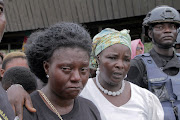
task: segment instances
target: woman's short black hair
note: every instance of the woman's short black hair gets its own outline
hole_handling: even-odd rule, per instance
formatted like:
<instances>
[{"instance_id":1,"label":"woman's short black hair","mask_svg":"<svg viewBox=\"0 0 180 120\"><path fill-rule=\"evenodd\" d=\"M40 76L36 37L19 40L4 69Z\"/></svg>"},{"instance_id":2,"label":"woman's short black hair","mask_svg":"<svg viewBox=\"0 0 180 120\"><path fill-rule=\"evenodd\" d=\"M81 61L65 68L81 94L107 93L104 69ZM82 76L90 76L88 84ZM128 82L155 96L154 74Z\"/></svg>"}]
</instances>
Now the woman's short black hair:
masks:
<instances>
[{"instance_id":1,"label":"woman's short black hair","mask_svg":"<svg viewBox=\"0 0 180 120\"><path fill-rule=\"evenodd\" d=\"M29 36L27 43L25 46L25 53L27 57L29 66L33 73L38 77L45 83L47 83L46 73L45 72L43 66L43 62L49 60L53 54L55 50L61 47L73 47L71 48L77 47L81 48L86 51L90 57L92 40L89 34L85 28L78 24L74 23L64 22L60 22L62 23L58 23L42 31L39 31L34 33Z\"/></svg>"}]
</instances>

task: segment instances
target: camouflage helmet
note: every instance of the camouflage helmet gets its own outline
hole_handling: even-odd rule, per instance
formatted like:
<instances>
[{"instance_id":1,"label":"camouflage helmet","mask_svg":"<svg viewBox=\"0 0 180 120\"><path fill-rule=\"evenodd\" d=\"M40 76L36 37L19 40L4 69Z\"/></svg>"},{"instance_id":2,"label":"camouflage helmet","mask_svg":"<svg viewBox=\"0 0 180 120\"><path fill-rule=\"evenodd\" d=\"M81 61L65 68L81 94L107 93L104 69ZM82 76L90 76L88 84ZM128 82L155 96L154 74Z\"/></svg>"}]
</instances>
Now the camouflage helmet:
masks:
<instances>
[{"instance_id":1,"label":"camouflage helmet","mask_svg":"<svg viewBox=\"0 0 180 120\"><path fill-rule=\"evenodd\" d=\"M142 24L143 26L143 32L144 32L146 36L148 36L147 33L149 26L151 26L153 24L157 23L168 22L175 23L177 26L178 28L180 24L180 15L178 11L172 7L164 5L162 6L158 6L153 9L148 13L144 19Z\"/></svg>"}]
</instances>

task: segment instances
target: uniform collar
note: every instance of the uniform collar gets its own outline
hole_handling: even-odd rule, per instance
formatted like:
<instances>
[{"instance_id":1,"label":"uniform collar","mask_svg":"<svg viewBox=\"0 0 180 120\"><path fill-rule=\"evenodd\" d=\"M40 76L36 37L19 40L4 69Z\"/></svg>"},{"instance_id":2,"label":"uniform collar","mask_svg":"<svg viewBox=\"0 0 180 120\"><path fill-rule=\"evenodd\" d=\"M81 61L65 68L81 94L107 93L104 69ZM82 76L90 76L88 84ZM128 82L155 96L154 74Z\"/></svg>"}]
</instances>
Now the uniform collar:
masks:
<instances>
[{"instance_id":1,"label":"uniform collar","mask_svg":"<svg viewBox=\"0 0 180 120\"><path fill-rule=\"evenodd\" d=\"M160 56L154 49L154 47L150 52L150 54L157 65L158 67L163 68L163 70L171 68L175 68L173 67L178 68L180 68L180 61L177 56L175 52L173 54L172 58L170 60L166 59L163 58L165 57Z\"/></svg>"}]
</instances>

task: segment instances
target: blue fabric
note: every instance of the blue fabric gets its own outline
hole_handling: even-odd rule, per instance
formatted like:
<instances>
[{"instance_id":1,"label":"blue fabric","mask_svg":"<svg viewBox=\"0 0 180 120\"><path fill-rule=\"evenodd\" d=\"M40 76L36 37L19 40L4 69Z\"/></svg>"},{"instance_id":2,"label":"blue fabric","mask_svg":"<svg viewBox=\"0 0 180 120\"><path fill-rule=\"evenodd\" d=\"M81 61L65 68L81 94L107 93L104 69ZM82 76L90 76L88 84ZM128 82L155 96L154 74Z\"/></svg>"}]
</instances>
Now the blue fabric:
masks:
<instances>
[{"instance_id":1,"label":"blue fabric","mask_svg":"<svg viewBox=\"0 0 180 120\"><path fill-rule=\"evenodd\" d=\"M164 120L176 120L176 117L180 117L180 71L177 75L173 76L170 76L164 73L161 68L158 68L156 64L152 58L149 54L150 53L145 53L147 54L140 55L146 67L148 80L148 89L156 95L159 99L161 101L165 116L164 115ZM174 115L176 114L177 116ZM178 58L180 58L179 56Z\"/></svg>"}]
</instances>

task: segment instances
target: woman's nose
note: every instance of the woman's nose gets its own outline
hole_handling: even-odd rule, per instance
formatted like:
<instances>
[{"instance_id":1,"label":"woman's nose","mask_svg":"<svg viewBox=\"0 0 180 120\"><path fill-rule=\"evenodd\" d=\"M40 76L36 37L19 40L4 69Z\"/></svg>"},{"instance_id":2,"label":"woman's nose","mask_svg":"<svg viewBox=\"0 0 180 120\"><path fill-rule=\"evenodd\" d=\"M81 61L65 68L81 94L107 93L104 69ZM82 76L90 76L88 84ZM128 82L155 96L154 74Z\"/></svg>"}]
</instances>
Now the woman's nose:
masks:
<instances>
[{"instance_id":1,"label":"woman's nose","mask_svg":"<svg viewBox=\"0 0 180 120\"><path fill-rule=\"evenodd\" d=\"M116 64L115 63L115 67L120 69L124 67L123 62L122 60L118 60Z\"/></svg>"},{"instance_id":2,"label":"woman's nose","mask_svg":"<svg viewBox=\"0 0 180 120\"><path fill-rule=\"evenodd\" d=\"M71 77L71 81L78 82L81 80L80 74L79 70L74 70L72 73Z\"/></svg>"}]
</instances>

